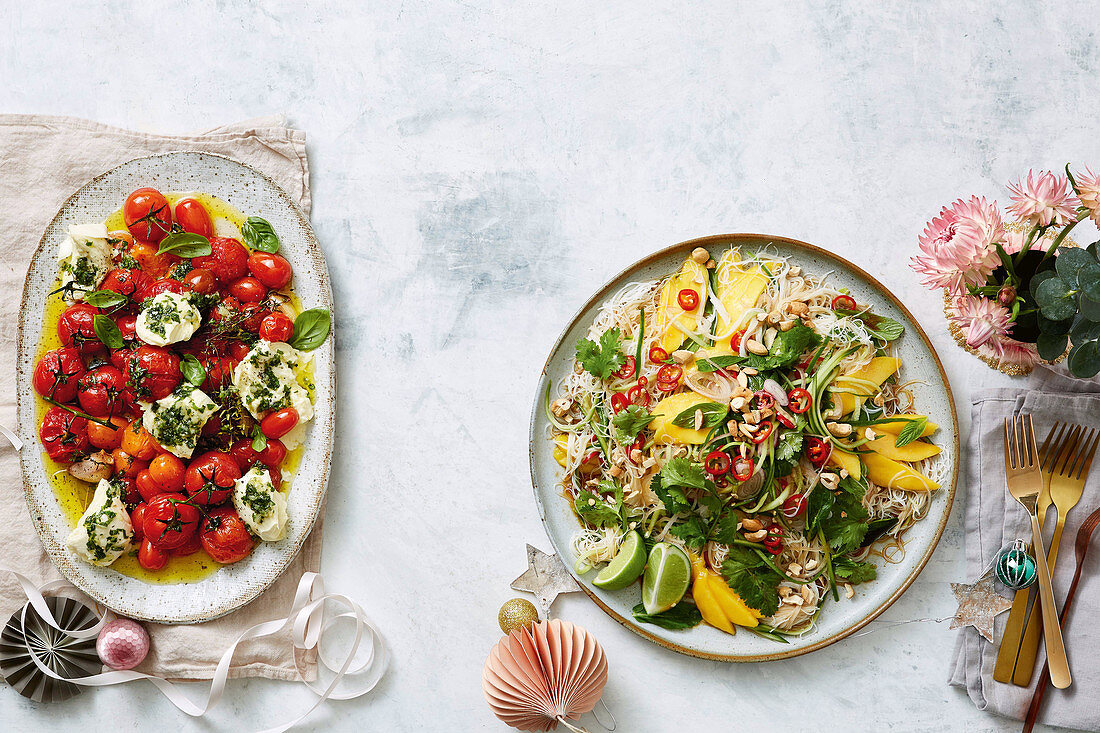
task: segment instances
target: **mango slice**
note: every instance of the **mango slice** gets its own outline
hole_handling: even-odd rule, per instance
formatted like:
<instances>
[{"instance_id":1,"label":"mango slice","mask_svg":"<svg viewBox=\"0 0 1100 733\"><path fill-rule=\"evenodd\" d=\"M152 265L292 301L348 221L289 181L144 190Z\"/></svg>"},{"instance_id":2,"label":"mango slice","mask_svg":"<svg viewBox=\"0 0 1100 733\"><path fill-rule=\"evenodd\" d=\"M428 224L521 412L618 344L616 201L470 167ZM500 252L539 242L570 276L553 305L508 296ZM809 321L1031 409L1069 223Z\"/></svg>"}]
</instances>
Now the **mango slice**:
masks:
<instances>
[{"instance_id":1,"label":"mango slice","mask_svg":"<svg viewBox=\"0 0 1100 733\"><path fill-rule=\"evenodd\" d=\"M651 413L655 418L650 427L655 431L655 442L671 442L687 445L702 445L706 440L709 430L697 430L676 426L672 421L681 413L690 407L705 404L716 404L711 400L691 391L685 391L665 398L659 402L652 408Z\"/></svg>"},{"instance_id":2,"label":"mango slice","mask_svg":"<svg viewBox=\"0 0 1100 733\"><path fill-rule=\"evenodd\" d=\"M938 446L922 440L917 440L900 447L896 446L896 435L888 433L884 434L871 428L878 437L865 443L863 447L868 448L891 460L907 462L917 462L938 454L942 451ZM865 439L868 428L859 428L859 436Z\"/></svg>"},{"instance_id":3,"label":"mango slice","mask_svg":"<svg viewBox=\"0 0 1100 733\"><path fill-rule=\"evenodd\" d=\"M864 367L846 376L854 380L861 380L880 386L900 368L900 359L892 357L875 357ZM863 403L867 397L875 392L870 392L866 395L859 395L836 391L833 395L834 404L839 404L842 416L850 413ZM860 390L866 388L856 382L850 385L851 389Z\"/></svg>"},{"instance_id":4,"label":"mango slice","mask_svg":"<svg viewBox=\"0 0 1100 733\"><path fill-rule=\"evenodd\" d=\"M717 313L716 344L710 352L715 355L726 355L734 353L730 347L730 340L738 323L746 310L753 307L770 280L762 271L758 264L747 268L741 268L739 252L734 248L726 252L716 266L716 295L727 313Z\"/></svg>"},{"instance_id":5,"label":"mango slice","mask_svg":"<svg viewBox=\"0 0 1100 733\"><path fill-rule=\"evenodd\" d=\"M721 577L712 573L708 580L711 585L711 592L726 618L733 624L750 628L758 626L758 620L761 616L760 612L749 608L735 591L731 589Z\"/></svg>"},{"instance_id":6,"label":"mango slice","mask_svg":"<svg viewBox=\"0 0 1100 733\"><path fill-rule=\"evenodd\" d=\"M850 453L834 448L827 462L827 465L847 470L853 478L858 480L862 474L862 467L859 458L856 454Z\"/></svg>"},{"instance_id":7,"label":"mango slice","mask_svg":"<svg viewBox=\"0 0 1100 733\"><path fill-rule=\"evenodd\" d=\"M871 452L861 454L860 458L867 469L867 476L870 481L881 486L911 491L932 491L939 488L939 484L915 470L903 464L877 453Z\"/></svg>"},{"instance_id":8,"label":"mango slice","mask_svg":"<svg viewBox=\"0 0 1100 733\"><path fill-rule=\"evenodd\" d=\"M917 419L926 418L926 416L918 414L905 414L905 416L894 419L873 425L872 429L876 432L890 433L896 436L907 425L910 420ZM928 422L919 437L927 437L936 431L938 427L937 423Z\"/></svg>"},{"instance_id":9,"label":"mango slice","mask_svg":"<svg viewBox=\"0 0 1100 733\"><path fill-rule=\"evenodd\" d=\"M699 322L704 312L707 298L709 277L705 267L689 258L685 262L680 271L667 282L662 290L654 324L658 334L657 344L669 354L678 349L684 343L686 336L683 330L697 330ZM685 289L694 291L698 297L698 304L694 311L686 311L679 305L678 294Z\"/></svg>"},{"instance_id":10,"label":"mango slice","mask_svg":"<svg viewBox=\"0 0 1100 733\"><path fill-rule=\"evenodd\" d=\"M735 634L736 630L724 614L721 607L711 591L709 579L710 572L703 564L692 555L693 575L692 591L693 599L705 622L718 629L730 634Z\"/></svg>"}]
</instances>

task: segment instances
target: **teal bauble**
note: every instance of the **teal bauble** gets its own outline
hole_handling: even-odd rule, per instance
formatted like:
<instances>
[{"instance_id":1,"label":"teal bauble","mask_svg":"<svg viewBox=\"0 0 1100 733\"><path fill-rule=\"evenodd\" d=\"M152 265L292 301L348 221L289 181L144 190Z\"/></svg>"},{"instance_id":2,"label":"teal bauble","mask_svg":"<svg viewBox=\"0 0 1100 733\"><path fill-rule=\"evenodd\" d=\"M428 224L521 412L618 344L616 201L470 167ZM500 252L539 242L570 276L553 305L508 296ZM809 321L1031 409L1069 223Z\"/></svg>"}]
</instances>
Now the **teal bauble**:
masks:
<instances>
[{"instance_id":1,"label":"teal bauble","mask_svg":"<svg viewBox=\"0 0 1100 733\"><path fill-rule=\"evenodd\" d=\"M1007 587L1014 590L1018 590L1029 587L1035 582L1036 574L1036 567L1035 560L1025 551L1016 547L1012 547L1005 550L999 555L996 566L996 577Z\"/></svg>"}]
</instances>

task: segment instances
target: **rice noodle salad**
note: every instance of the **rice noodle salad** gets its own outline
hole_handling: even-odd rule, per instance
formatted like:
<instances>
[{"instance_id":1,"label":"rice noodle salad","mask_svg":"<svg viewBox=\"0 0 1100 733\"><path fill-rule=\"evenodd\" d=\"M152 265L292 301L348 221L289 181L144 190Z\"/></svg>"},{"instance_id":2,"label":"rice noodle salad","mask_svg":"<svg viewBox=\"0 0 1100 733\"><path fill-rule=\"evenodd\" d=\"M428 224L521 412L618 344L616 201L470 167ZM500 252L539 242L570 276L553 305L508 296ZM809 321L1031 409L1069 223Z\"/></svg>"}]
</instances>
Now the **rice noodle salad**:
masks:
<instances>
[{"instance_id":1,"label":"rice noodle salad","mask_svg":"<svg viewBox=\"0 0 1100 733\"><path fill-rule=\"evenodd\" d=\"M604 304L580 343L571 373L545 396L554 456L564 470L563 491L581 525L571 543L578 574L597 571L595 586L628 593L641 578L642 602L633 609L637 621L685 630L703 622L732 634L740 626L778 642L810 631L827 600L853 599L856 585L875 580L877 564L902 560L907 529L925 516L947 469L930 437L938 428L920 413L893 346L905 329L895 320L875 314L852 294L771 251L731 247L719 253L697 247L677 272L657 281L630 283Z\"/></svg>"}]
</instances>

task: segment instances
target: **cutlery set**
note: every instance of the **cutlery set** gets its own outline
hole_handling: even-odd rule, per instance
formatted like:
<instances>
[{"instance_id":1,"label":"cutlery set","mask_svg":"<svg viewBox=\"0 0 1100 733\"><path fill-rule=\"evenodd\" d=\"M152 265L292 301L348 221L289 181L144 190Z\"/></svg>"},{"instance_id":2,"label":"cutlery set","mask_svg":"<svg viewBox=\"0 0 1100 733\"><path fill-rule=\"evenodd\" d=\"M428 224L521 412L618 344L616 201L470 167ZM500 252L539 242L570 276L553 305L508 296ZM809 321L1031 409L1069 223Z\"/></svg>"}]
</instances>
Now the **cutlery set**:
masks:
<instances>
[{"instance_id":1,"label":"cutlery set","mask_svg":"<svg viewBox=\"0 0 1100 733\"><path fill-rule=\"evenodd\" d=\"M1036 560L1038 597L1032 604L1032 588L1017 590L1000 646L993 674L995 681L1026 687L1031 682L1041 636L1045 641L1047 659L1028 714L1027 731L1038 715L1048 676L1053 686L1064 689L1071 685L1072 679L1061 629L1073 601L1091 536L1100 521L1100 509L1091 514L1081 527L1075 540L1076 570L1060 619L1051 582L1068 513L1080 500L1100 437L1100 431L1079 426L1057 423L1049 432L1041 447L1037 447L1032 417L1022 415L1004 422L1004 454L1007 490L1028 512L1032 530L1032 553ZM1049 547L1044 544L1043 529L1047 513L1053 505L1057 515Z\"/></svg>"}]
</instances>

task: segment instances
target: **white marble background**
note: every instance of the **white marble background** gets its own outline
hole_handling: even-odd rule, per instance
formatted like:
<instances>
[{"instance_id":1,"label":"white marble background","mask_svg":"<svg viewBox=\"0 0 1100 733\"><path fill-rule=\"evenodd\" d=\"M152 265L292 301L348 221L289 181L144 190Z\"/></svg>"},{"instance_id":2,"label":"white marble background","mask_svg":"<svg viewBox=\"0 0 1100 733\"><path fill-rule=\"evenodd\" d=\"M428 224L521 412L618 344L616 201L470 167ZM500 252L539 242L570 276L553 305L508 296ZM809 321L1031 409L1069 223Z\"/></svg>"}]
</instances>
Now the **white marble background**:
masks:
<instances>
[{"instance_id":1,"label":"white marble background","mask_svg":"<svg viewBox=\"0 0 1100 733\"><path fill-rule=\"evenodd\" d=\"M954 347L940 317L940 296L922 290L905 264L925 220L955 196L974 193L1006 199L1004 184L1031 166L1060 168L1067 160L1100 166L1095 130L1098 48L1087 8L946 1L916 4L772 3L501 2L247 3L52 2L6 3L0 13L0 111L68 114L150 131L184 132L278 111L308 133L315 202L313 221L327 255L339 306L341 399L338 446L326 522L324 569L330 589L357 596L386 634L395 658L385 683L366 699L328 704L308 721L319 730L504 731L480 697L480 665L499 635L495 614L524 565L524 542L549 548L531 497L527 461L527 422L538 370L560 327L592 291L627 264L664 245L711 232L752 231L789 235L831 248L878 275L922 320L947 363L964 424L972 389L1006 382ZM611 670L605 697L624 731L811 730L835 724L851 731L1016 731L1018 724L977 712L963 693L944 684L954 635L943 623L885 627L803 658L773 664L734 666L692 660L642 642L579 595L559 600L555 612L592 630L607 648ZM39 708L0 688L0 716L7 730L141 730L176 727L186 721L150 687L135 685L91 692L67 704ZM311 693L287 683L234 681L220 710L197 728L236 730L267 726L311 704ZM882 618L890 620L948 616L955 606L946 582L963 579L959 504L936 555L910 591Z\"/></svg>"}]
</instances>

